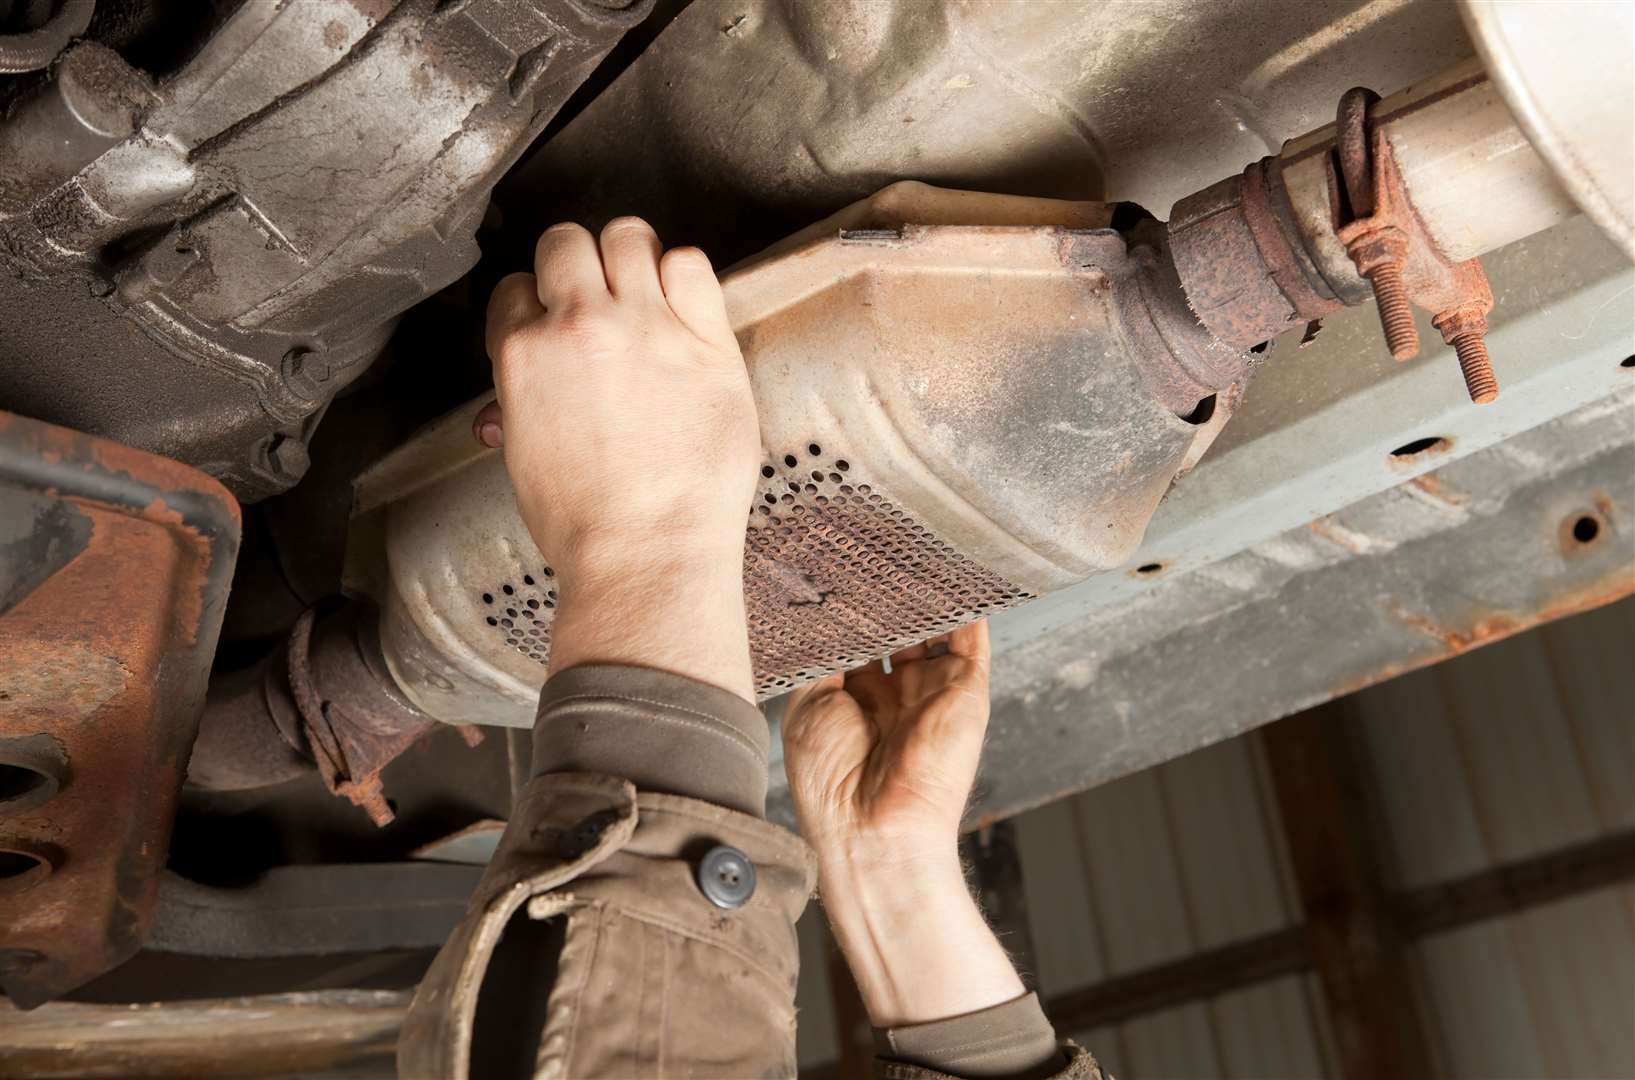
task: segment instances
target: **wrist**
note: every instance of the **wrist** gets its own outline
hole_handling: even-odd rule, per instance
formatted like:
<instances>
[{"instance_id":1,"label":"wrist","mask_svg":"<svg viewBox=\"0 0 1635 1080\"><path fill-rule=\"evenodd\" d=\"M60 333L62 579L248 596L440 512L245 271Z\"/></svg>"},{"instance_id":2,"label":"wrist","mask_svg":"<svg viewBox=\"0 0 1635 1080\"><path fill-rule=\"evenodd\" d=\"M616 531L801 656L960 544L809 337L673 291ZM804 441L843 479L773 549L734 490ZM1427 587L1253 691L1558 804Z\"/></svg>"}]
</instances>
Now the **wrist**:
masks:
<instances>
[{"instance_id":1,"label":"wrist","mask_svg":"<svg viewBox=\"0 0 1635 1080\"><path fill-rule=\"evenodd\" d=\"M924 1023L981 1010L1022 996L1024 987L969 891L953 839L944 844L929 844L911 849L894 849L865 840L842 851L819 852L819 887L825 912L849 965L872 1024L882 1028Z\"/></svg>"},{"instance_id":2,"label":"wrist","mask_svg":"<svg viewBox=\"0 0 1635 1080\"><path fill-rule=\"evenodd\" d=\"M741 550L735 558L677 548L683 554L650 553L644 558L598 563L594 570L570 563L567 571L559 573L559 594L552 629L550 668L552 675L585 663L613 663L652 668L711 684L754 703L743 592Z\"/></svg>"},{"instance_id":3,"label":"wrist","mask_svg":"<svg viewBox=\"0 0 1635 1080\"><path fill-rule=\"evenodd\" d=\"M580 530L562 544L554 566L562 589L588 598L614 598L633 589L643 589L656 580L701 577L713 583L728 578L741 585L745 542L743 529L730 530L719 527L623 527Z\"/></svg>"},{"instance_id":4,"label":"wrist","mask_svg":"<svg viewBox=\"0 0 1635 1080\"><path fill-rule=\"evenodd\" d=\"M941 884L956 876L963 880L963 868L959 857L957 832L951 828L944 834L921 833L884 835L873 832L823 835L809 838L818 859L820 874L848 886L847 894L858 895L878 891L895 895L903 890L884 887L884 883L895 881Z\"/></svg>"}]
</instances>

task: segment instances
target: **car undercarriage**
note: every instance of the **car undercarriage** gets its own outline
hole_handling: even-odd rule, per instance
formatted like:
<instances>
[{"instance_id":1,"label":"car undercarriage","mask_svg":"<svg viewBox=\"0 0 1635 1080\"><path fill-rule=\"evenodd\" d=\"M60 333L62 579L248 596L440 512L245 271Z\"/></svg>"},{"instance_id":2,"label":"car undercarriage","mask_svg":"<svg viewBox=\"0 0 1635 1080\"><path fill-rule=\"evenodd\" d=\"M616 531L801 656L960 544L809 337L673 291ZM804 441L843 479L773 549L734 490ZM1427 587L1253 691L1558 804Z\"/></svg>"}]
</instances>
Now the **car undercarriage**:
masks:
<instances>
[{"instance_id":1,"label":"car undercarriage","mask_svg":"<svg viewBox=\"0 0 1635 1080\"><path fill-rule=\"evenodd\" d=\"M757 394L765 455L744 553L757 691L774 721L788 689L986 615L995 641L994 716L972 826L1159 762L1401 672L1635 591L1635 180L1630 8L1394 0L1053 3L903 0L338 0L320 3L0 0L0 989L24 1009L61 997L127 1002L325 986L410 986L455 921L527 775L533 707L546 672L554 578L522 527L499 456L471 438L471 416L493 396L481 328L487 295L550 223L644 216L668 245L699 245L716 264ZM771 816L792 820L775 759Z\"/></svg>"}]
</instances>

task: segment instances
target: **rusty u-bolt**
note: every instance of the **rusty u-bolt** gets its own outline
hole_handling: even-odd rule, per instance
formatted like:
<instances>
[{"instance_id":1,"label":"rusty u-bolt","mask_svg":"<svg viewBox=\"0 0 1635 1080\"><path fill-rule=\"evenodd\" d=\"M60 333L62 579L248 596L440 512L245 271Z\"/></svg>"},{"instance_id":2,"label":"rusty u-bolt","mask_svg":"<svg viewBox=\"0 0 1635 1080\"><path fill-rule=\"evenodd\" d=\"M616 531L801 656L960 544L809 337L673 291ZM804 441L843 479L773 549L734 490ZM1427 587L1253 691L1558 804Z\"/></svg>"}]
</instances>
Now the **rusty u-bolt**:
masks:
<instances>
[{"instance_id":1,"label":"rusty u-bolt","mask_svg":"<svg viewBox=\"0 0 1635 1080\"><path fill-rule=\"evenodd\" d=\"M1471 401L1482 404L1494 400L1499 392L1484 340L1493 295L1478 260L1450 263L1427 234L1402 183L1388 140L1369 123L1369 110L1379 97L1367 88L1354 88L1342 96L1337 113L1335 154L1350 220L1337 223L1336 233L1360 272L1371 284L1388 349L1400 362L1417 356L1420 342L1413 311L1416 304L1436 313L1432 321L1455 352Z\"/></svg>"},{"instance_id":2,"label":"rusty u-bolt","mask_svg":"<svg viewBox=\"0 0 1635 1080\"><path fill-rule=\"evenodd\" d=\"M1388 349L1397 361L1412 359L1419 352L1419 339L1411 301L1402 272L1409 239L1394 227L1385 226L1350 248L1360 274L1371 283ZM1367 112L1379 96L1370 89L1359 87L1347 91L1339 102L1336 131L1336 151L1354 222L1374 217L1376 206Z\"/></svg>"}]
</instances>

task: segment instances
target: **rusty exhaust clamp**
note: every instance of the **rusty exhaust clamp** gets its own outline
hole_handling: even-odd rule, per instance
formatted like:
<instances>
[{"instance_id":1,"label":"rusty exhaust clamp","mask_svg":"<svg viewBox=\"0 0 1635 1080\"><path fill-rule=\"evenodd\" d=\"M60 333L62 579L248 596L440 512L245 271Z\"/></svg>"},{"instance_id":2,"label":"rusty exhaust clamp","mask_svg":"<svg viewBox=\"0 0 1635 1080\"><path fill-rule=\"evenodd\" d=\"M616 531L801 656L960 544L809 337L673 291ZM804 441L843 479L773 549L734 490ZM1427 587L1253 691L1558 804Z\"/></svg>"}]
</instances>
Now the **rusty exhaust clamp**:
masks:
<instances>
[{"instance_id":1,"label":"rusty exhaust clamp","mask_svg":"<svg viewBox=\"0 0 1635 1080\"><path fill-rule=\"evenodd\" d=\"M438 724L397 694L385 669L371 666L369 676L341 684L338 697L322 693L311 650L316 608L302 614L290 636L288 660L289 683L301 718L301 730L327 789L362 808L378 828L391 823L396 815L384 793L381 775L384 768ZM361 604L342 613L339 619L357 624L357 629L372 634L377 614L371 604ZM468 748L483 742L482 732L474 725L456 725ZM326 685L337 686L333 678Z\"/></svg>"},{"instance_id":2,"label":"rusty exhaust clamp","mask_svg":"<svg viewBox=\"0 0 1635 1080\"><path fill-rule=\"evenodd\" d=\"M228 791L262 788L316 771L330 792L359 806L377 827L392 823L396 815L383 787L383 771L392 761L441 724L415 706L397 690L388 673L378 637L379 610L365 600L325 602L302 614L286 641L255 664L213 679L188 766L188 784L205 790ZM459 729L468 746L477 746L484 738L477 727L462 724Z\"/></svg>"},{"instance_id":3,"label":"rusty exhaust clamp","mask_svg":"<svg viewBox=\"0 0 1635 1080\"><path fill-rule=\"evenodd\" d=\"M1419 339L1412 309L1416 305L1433 314L1433 324L1456 353L1471 401L1480 404L1493 401L1499 392L1484 340L1493 298L1484 270L1475 258L1457 264L1447 261L1427 232L1407 193L1389 141L1370 121L1370 108L1380 97L1367 88L1354 88L1343 95L1338 108L1335 151L1343 197L1335 231L1362 276L1372 285L1387 345L1395 360L1408 361L1419 353Z\"/></svg>"},{"instance_id":4,"label":"rusty exhaust clamp","mask_svg":"<svg viewBox=\"0 0 1635 1080\"><path fill-rule=\"evenodd\" d=\"M215 479L177 462L59 427L0 412L0 987L16 1006L27 1009L81 985L134 954L152 918L173 818L217 640L241 533L237 502Z\"/></svg>"}]
</instances>

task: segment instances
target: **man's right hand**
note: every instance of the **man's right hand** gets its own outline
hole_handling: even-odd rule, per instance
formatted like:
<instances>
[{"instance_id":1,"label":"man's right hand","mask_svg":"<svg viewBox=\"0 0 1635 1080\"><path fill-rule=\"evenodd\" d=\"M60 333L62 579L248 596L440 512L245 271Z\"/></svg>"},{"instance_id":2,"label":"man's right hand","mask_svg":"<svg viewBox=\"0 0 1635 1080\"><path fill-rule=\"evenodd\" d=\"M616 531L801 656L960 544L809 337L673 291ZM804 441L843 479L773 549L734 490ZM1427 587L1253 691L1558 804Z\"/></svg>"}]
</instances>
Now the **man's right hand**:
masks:
<instances>
[{"instance_id":1,"label":"man's right hand","mask_svg":"<svg viewBox=\"0 0 1635 1080\"><path fill-rule=\"evenodd\" d=\"M988 717L989 642L986 621L978 621L928 643L912 646L892 655L889 675L878 660L851 672L832 674L793 693L783 727L790 786L804 836L821 851L875 851L899 855L943 848L957 842L960 822L975 778Z\"/></svg>"},{"instance_id":2,"label":"man's right hand","mask_svg":"<svg viewBox=\"0 0 1635 1080\"><path fill-rule=\"evenodd\" d=\"M957 849L960 822L974 780L988 718L989 643L986 622L978 622L935 641L894 654L889 675L877 661L857 671L825 678L794 694L783 724L786 769L801 831L818 855L820 897L873 1024L881 1029L923 1023L978 1011L1022 997L1025 989L968 891Z\"/></svg>"},{"instance_id":3,"label":"man's right hand","mask_svg":"<svg viewBox=\"0 0 1635 1080\"><path fill-rule=\"evenodd\" d=\"M694 247L663 251L653 229L637 218L619 218L594 236L579 225L561 224L546 230L536 246L534 274L512 274L498 285L489 303L487 337L498 400L477 416L473 433L488 446L502 446L523 521L560 583L551 654L552 672L584 662L639 664L703 680L752 697L742 592L744 536L761 452L753 395L708 257Z\"/></svg>"}]
</instances>

